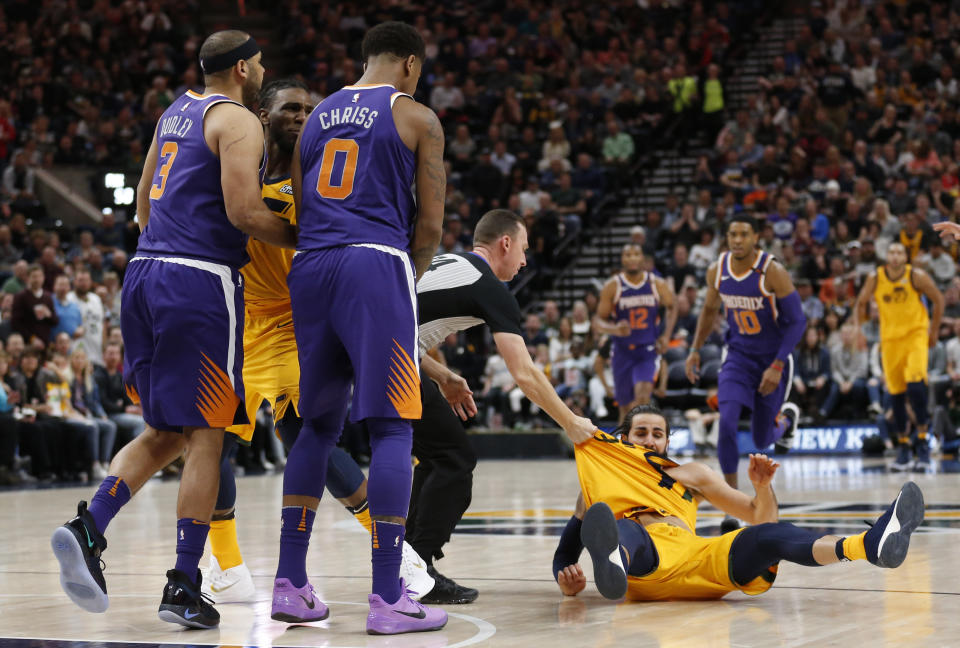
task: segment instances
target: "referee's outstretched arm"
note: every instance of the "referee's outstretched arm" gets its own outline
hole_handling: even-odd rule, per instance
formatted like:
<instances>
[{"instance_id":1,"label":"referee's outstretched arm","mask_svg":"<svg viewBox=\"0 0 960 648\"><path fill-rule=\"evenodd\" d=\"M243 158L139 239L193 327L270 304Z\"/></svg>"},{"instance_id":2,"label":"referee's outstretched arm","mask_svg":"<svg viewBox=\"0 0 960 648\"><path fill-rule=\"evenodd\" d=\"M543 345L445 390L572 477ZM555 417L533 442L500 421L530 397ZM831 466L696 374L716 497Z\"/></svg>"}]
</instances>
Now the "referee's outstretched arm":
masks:
<instances>
[{"instance_id":1,"label":"referee's outstretched arm","mask_svg":"<svg viewBox=\"0 0 960 648\"><path fill-rule=\"evenodd\" d=\"M535 366L522 337L514 333L496 332L493 335L498 351L503 358L512 376L525 395L545 412L558 424L562 427L573 443L578 444L586 441L593 437L596 427L589 419L577 415L568 408L559 397L543 371Z\"/></svg>"}]
</instances>

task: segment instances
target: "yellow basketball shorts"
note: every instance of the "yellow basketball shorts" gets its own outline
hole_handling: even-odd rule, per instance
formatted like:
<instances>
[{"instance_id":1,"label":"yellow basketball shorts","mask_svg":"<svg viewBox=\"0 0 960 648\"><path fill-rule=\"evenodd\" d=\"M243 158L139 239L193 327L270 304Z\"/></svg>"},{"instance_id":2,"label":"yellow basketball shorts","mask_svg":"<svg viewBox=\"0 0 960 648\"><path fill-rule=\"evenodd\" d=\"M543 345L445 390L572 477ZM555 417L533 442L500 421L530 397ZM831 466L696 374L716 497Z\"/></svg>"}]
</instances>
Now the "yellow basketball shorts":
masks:
<instances>
[{"instance_id":1,"label":"yellow basketball shorts","mask_svg":"<svg viewBox=\"0 0 960 648\"><path fill-rule=\"evenodd\" d=\"M263 401L268 400L273 408L275 421L281 421L291 403L297 411L300 372L291 313L287 312L279 315L251 316L248 312L245 317L243 377L246 409L250 424L232 426L226 429L244 442L249 442L253 435L256 413Z\"/></svg>"},{"instance_id":2,"label":"yellow basketball shorts","mask_svg":"<svg viewBox=\"0 0 960 648\"><path fill-rule=\"evenodd\" d=\"M888 394L900 394L906 392L907 384L915 382L926 382L928 375L928 332L924 330L903 337L881 340L881 358Z\"/></svg>"},{"instance_id":3,"label":"yellow basketball shorts","mask_svg":"<svg viewBox=\"0 0 960 648\"><path fill-rule=\"evenodd\" d=\"M680 527L664 523L657 523L646 526L646 530L653 541L659 556L659 563L655 571L643 577L628 576L627 599L639 601L664 600L703 600L718 599L730 592L737 590L753 595L765 592L772 586L772 580L759 577L742 587L732 581L730 555L733 542L742 529L712 538L700 537Z\"/></svg>"}]
</instances>

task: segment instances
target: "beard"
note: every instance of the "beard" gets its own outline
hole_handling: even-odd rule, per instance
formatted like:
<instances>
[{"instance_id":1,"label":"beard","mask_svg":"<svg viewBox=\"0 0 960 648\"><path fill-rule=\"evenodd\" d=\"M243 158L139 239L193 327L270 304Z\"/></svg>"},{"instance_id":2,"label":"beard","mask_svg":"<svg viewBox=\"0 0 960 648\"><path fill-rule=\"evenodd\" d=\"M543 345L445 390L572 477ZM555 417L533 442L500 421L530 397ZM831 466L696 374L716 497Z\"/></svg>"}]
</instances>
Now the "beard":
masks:
<instances>
[{"instance_id":1,"label":"beard","mask_svg":"<svg viewBox=\"0 0 960 648\"><path fill-rule=\"evenodd\" d=\"M261 85L261 81L248 76L241 89L242 91L242 102L246 108L252 108L256 101Z\"/></svg>"},{"instance_id":2,"label":"beard","mask_svg":"<svg viewBox=\"0 0 960 648\"><path fill-rule=\"evenodd\" d=\"M296 141L296 136L281 128L277 128L270 131L270 139L277 148L280 154L284 156L292 156Z\"/></svg>"}]
</instances>

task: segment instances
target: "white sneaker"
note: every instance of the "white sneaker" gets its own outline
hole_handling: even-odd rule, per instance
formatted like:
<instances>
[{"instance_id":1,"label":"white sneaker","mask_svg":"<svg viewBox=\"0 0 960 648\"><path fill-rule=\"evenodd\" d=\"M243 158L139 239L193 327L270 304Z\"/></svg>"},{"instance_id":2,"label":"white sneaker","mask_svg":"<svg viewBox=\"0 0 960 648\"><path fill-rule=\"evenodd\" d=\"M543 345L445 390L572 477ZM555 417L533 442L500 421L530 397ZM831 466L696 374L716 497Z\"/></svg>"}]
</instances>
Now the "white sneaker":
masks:
<instances>
[{"instance_id":1,"label":"white sneaker","mask_svg":"<svg viewBox=\"0 0 960 648\"><path fill-rule=\"evenodd\" d=\"M788 422L787 427L780 439L776 440L775 445L775 453L780 454L787 453L793 446L795 442L795 434L799 423L800 415L799 409L797 405L790 402L785 402L780 409L780 415L786 418Z\"/></svg>"},{"instance_id":2,"label":"white sneaker","mask_svg":"<svg viewBox=\"0 0 960 648\"><path fill-rule=\"evenodd\" d=\"M228 603L242 603L253 602L256 597L256 591L249 568L243 563L225 570L221 570L217 559L211 555L209 568L203 577L201 587L202 593L210 597L215 604Z\"/></svg>"},{"instance_id":3,"label":"white sneaker","mask_svg":"<svg viewBox=\"0 0 960 648\"><path fill-rule=\"evenodd\" d=\"M92 477L97 480L103 480L108 476L108 472L100 462L94 462L91 472L92 472Z\"/></svg>"},{"instance_id":4,"label":"white sneaker","mask_svg":"<svg viewBox=\"0 0 960 648\"><path fill-rule=\"evenodd\" d=\"M400 570L400 576L404 581L407 590L411 599L418 600L432 590L435 584L435 579L428 574L426 563L405 540L402 549L402 558Z\"/></svg>"}]
</instances>

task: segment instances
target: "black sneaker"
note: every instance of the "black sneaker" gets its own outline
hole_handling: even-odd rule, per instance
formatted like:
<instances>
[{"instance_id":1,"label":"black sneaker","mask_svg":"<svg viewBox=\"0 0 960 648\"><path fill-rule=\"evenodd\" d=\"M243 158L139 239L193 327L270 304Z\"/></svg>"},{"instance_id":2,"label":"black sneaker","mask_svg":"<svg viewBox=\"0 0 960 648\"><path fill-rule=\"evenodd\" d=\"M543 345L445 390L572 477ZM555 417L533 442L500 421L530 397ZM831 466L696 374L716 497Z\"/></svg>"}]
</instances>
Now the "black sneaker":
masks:
<instances>
[{"instance_id":1,"label":"black sneaker","mask_svg":"<svg viewBox=\"0 0 960 648\"><path fill-rule=\"evenodd\" d=\"M107 548L107 541L97 529L94 520L87 510L87 502L79 501L77 516L55 530L51 537L51 547L60 565L60 583L64 591L75 604L90 612L101 613L107 610L109 603L105 581L102 571L101 553Z\"/></svg>"},{"instance_id":2,"label":"black sneaker","mask_svg":"<svg viewBox=\"0 0 960 648\"><path fill-rule=\"evenodd\" d=\"M868 561L880 567L889 568L899 567L905 559L909 546L910 536L924 519L924 501L922 492L915 482L908 481L902 487L896 499L864 535L864 545Z\"/></svg>"},{"instance_id":3,"label":"black sneaker","mask_svg":"<svg viewBox=\"0 0 960 648\"><path fill-rule=\"evenodd\" d=\"M211 598L201 594L202 575L198 569L195 585L183 572L172 568L166 574L168 581L164 589L163 596L158 612L159 618L164 621L180 624L192 628L207 629L218 627L220 620L220 615L213 606Z\"/></svg>"},{"instance_id":4,"label":"black sneaker","mask_svg":"<svg viewBox=\"0 0 960 648\"><path fill-rule=\"evenodd\" d=\"M433 565L427 565L427 573L436 580L434 587L425 595L420 598L420 603L441 604L463 604L470 603L477 599L479 594L478 590L462 586L438 572Z\"/></svg>"},{"instance_id":5,"label":"black sneaker","mask_svg":"<svg viewBox=\"0 0 960 648\"><path fill-rule=\"evenodd\" d=\"M735 531L741 527L740 521L738 519L728 515L725 516L721 523L720 528L721 534L725 534L730 532Z\"/></svg>"},{"instance_id":6,"label":"black sneaker","mask_svg":"<svg viewBox=\"0 0 960 648\"><path fill-rule=\"evenodd\" d=\"M601 501L592 505L585 513L580 534L582 543L587 550L592 560L596 586L601 595L610 600L617 600L624 597L628 588L627 572L622 562L619 549L619 533L616 520L609 506Z\"/></svg>"}]
</instances>

